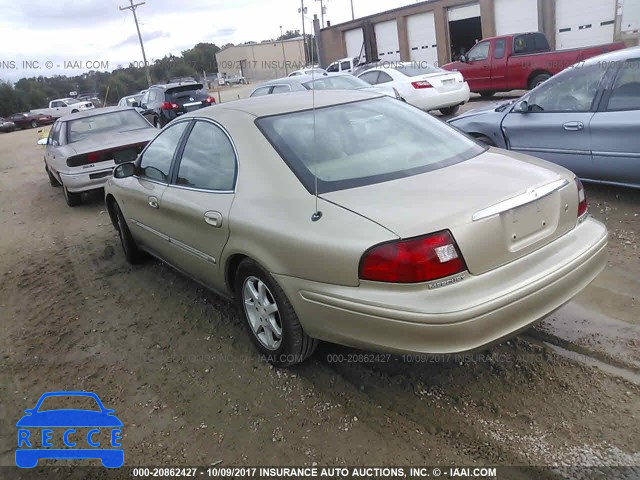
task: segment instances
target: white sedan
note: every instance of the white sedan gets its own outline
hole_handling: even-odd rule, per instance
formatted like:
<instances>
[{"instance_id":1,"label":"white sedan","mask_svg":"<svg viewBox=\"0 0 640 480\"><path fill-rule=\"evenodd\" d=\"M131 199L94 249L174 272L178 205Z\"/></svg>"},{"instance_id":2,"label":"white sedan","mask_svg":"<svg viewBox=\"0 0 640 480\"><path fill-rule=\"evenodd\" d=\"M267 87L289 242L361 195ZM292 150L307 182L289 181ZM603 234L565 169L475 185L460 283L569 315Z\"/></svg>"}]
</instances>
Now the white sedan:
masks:
<instances>
[{"instance_id":1,"label":"white sedan","mask_svg":"<svg viewBox=\"0 0 640 480\"><path fill-rule=\"evenodd\" d=\"M419 66L411 62L401 62L389 67L383 66L370 69L357 76L373 86L385 86L392 87L398 91L403 100L425 111L438 110L444 115L451 115L456 113L461 105L469 101L470 95L470 88L460 72L450 72L430 65Z\"/></svg>"}]
</instances>

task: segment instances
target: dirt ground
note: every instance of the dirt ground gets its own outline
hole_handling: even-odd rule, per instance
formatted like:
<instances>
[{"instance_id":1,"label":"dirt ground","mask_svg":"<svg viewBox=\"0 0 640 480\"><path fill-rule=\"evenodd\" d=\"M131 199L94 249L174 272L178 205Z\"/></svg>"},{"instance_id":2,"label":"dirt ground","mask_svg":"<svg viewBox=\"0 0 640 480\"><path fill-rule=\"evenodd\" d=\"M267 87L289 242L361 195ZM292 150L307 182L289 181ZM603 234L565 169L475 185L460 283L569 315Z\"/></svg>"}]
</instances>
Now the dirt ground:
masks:
<instances>
[{"instance_id":1,"label":"dirt ground","mask_svg":"<svg viewBox=\"0 0 640 480\"><path fill-rule=\"evenodd\" d=\"M44 171L42 147L36 146L36 129L0 135L0 418L0 465L13 465L17 434L15 424L25 408L32 408L42 393L57 390L92 390L123 422L125 465L336 465L566 465L577 466L640 466L640 191L587 185L591 214L606 223L610 231L609 264L604 273L575 300L521 336L466 360L391 357L387 362L364 362L356 350L323 343L309 362L287 370L275 369L257 357L235 308L156 260L135 268L128 265L99 195L90 196L80 208L66 207L61 190L50 186Z\"/></svg>"}]
</instances>

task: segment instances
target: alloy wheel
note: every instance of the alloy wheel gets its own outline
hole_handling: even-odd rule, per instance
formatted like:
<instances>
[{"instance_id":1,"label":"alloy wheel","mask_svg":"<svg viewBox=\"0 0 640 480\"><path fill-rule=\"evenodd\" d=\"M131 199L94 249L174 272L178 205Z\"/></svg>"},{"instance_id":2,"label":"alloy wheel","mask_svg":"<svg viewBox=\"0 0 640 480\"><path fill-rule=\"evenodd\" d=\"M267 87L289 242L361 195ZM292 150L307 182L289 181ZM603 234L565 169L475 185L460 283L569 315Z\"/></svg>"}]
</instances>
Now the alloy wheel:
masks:
<instances>
[{"instance_id":1,"label":"alloy wheel","mask_svg":"<svg viewBox=\"0 0 640 480\"><path fill-rule=\"evenodd\" d=\"M278 349L282 342L283 330L278 308L275 298L265 283L255 276L250 276L245 279L243 287L243 303L246 316L252 331L256 337L265 348L274 351Z\"/></svg>"}]
</instances>

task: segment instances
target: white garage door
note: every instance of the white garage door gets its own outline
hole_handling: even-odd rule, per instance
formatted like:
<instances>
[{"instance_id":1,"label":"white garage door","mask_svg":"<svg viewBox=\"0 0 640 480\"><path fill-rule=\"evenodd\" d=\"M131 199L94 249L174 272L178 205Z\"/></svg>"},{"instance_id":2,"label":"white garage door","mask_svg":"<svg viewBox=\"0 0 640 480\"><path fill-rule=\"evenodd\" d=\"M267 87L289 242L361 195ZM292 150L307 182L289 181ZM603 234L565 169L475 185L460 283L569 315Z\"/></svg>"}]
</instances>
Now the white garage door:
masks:
<instances>
[{"instance_id":1,"label":"white garage door","mask_svg":"<svg viewBox=\"0 0 640 480\"><path fill-rule=\"evenodd\" d=\"M398 39L397 24L395 20L375 24L374 28L379 59L382 61L400 61L400 56L399 43Z\"/></svg>"},{"instance_id":2,"label":"white garage door","mask_svg":"<svg viewBox=\"0 0 640 480\"><path fill-rule=\"evenodd\" d=\"M621 30L624 32L634 33L640 29L640 2L636 0L625 0L622 6L622 17Z\"/></svg>"},{"instance_id":3,"label":"white garage door","mask_svg":"<svg viewBox=\"0 0 640 480\"><path fill-rule=\"evenodd\" d=\"M414 15L407 17L407 29L411 61L420 62L427 62L432 65L437 65L438 59L435 21L433 11L421 14Z\"/></svg>"},{"instance_id":4,"label":"white garage door","mask_svg":"<svg viewBox=\"0 0 640 480\"><path fill-rule=\"evenodd\" d=\"M582 47L612 42L614 38L614 32L616 12L616 0L557 0L556 7L556 49L562 49Z\"/></svg>"},{"instance_id":5,"label":"white garage door","mask_svg":"<svg viewBox=\"0 0 640 480\"><path fill-rule=\"evenodd\" d=\"M455 21L462 20L470 18L481 17L480 5L477 3L474 4L466 5L458 7L452 7L448 9L447 14L449 22Z\"/></svg>"},{"instance_id":6,"label":"white garage door","mask_svg":"<svg viewBox=\"0 0 640 480\"><path fill-rule=\"evenodd\" d=\"M361 54L364 55L363 45L364 43L363 30L360 28L356 29L350 30L344 33L344 37L346 46L347 56L351 58L359 57Z\"/></svg>"},{"instance_id":7,"label":"white garage door","mask_svg":"<svg viewBox=\"0 0 640 480\"><path fill-rule=\"evenodd\" d=\"M533 32L539 31L538 20L538 0L495 0L494 5L494 10L496 31L496 35L506 35L514 33Z\"/></svg>"}]
</instances>

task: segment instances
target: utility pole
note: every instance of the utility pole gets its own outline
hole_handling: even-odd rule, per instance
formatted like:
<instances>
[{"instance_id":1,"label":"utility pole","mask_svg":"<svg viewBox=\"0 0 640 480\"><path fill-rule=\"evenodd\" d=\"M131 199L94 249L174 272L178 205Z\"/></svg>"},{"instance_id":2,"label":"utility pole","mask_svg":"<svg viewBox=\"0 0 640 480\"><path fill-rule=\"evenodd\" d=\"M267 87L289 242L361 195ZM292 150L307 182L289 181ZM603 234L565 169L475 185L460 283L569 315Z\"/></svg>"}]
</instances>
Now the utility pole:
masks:
<instances>
[{"instance_id":1,"label":"utility pole","mask_svg":"<svg viewBox=\"0 0 640 480\"><path fill-rule=\"evenodd\" d=\"M327 0L316 0L314 1L319 1L321 6L321 20L322 28L325 28L325 24L324 17L325 11L324 2Z\"/></svg>"},{"instance_id":2,"label":"utility pole","mask_svg":"<svg viewBox=\"0 0 640 480\"><path fill-rule=\"evenodd\" d=\"M283 58L285 70L285 76L288 76L288 71L286 58L285 47L284 43L283 26L280 26L281 36L281 41L283 54Z\"/></svg>"},{"instance_id":3,"label":"utility pole","mask_svg":"<svg viewBox=\"0 0 640 480\"><path fill-rule=\"evenodd\" d=\"M354 9L353 0L351 0L351 4L352 20L356 19L355 18L355 16Z\"/></svg>"},{"instance_id":4,"label":"utility pole","mask_svg":"<svg viewBox=\"0 0 640 480\"><path fill-rule=\"evenodd\" d=\"M308 62L307 42L306 41L305 20L305 13L306 13L304 5L304 0L301 0L301 9L300 7L299 11L301 14L302 25L303 43L304 47L305 63L305 67Z\"/></svg>"},{"instance_id":5,"label":"utility pole","mask_svg":"<svg viewBox=\"0 0 640 480\"><path fill-rule=\"evenodd\" d=\"M127 7L119 7L120 11L127 10L131 10L133 14L135 22L138 35L143 57L146 73L147 78L148 86L151 86L151 81L149 65L146 58L146 55L140 30L136 13L136 9L140 6L145 4L147 2L141 2L134 5L133 0L129 0L131 5Z\"/></svg>"}]
</instances>

